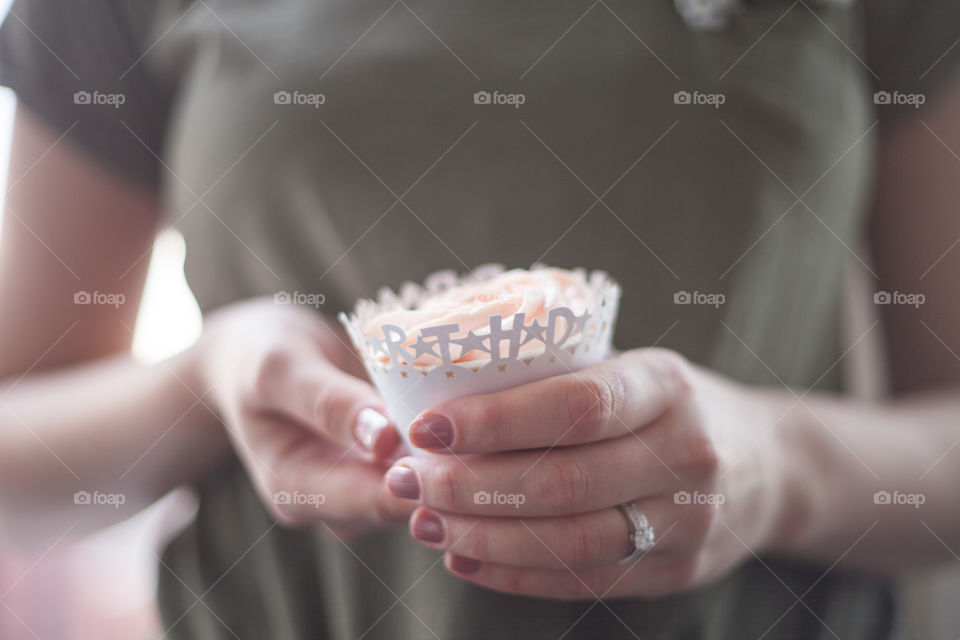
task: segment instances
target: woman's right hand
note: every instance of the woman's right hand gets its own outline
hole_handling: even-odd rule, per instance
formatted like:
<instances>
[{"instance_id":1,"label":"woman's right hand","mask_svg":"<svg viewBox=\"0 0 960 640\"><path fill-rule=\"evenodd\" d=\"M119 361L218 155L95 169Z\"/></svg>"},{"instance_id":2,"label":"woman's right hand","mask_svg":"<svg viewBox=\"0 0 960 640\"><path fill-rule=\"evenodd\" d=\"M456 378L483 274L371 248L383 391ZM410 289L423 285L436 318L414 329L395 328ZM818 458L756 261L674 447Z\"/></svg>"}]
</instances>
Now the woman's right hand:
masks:
<instances>
[{"instance_id":1,"label":"woman's right hand","mask_svg":"<svg viewBox=\"0 0 960 640\"><path fill-rule=\"evenodd\" d=\"M201 382L214 398L219 416L261 499L278 521L291 526L323 523L344 533L407 518L415 506L387 492L382 478L391 460L402 454L402 441L395 426L387 420L380 395L366 379L361 362L341 330L316 312L300 307L259 299L229 306L211 315L197 346Z\"/></svg>"}]
</instances>

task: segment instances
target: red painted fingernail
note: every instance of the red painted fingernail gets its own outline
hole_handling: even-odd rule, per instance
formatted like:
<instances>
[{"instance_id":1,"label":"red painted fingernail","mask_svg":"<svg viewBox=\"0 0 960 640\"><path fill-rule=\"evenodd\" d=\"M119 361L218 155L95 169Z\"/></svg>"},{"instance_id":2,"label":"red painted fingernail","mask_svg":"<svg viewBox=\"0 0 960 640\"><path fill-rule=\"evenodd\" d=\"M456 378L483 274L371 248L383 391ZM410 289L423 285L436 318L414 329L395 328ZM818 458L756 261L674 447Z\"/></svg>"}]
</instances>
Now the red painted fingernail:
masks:
<instances>
[{"instance_id":1,"label":"red painted fingernail","mask_svg":"<svg viewBox=\"0 0 960 640\"><path fill-rule=\"evenodd\" d=\"M385 416L376 410L371 408L365 408L359 412L356 424L354 428L354 434L357 440L363 447L369 451L374 451L378 440L383 431L390 427L390 422Z\"/></svg>"},{"instance_id":2,"label":"red painted fingernail","mask_svg":"<svg viewBox=\"0 0 960 640\"><path fill-rule=\"evenodd\" d=\"M437 514L432 511L425 509L421 509L414 517L411 527L411 532L414 538L423 542L438 543L442 542L445 536L445 530L443 522Z\"/></svg>"},{"instance_id":3,"label":"red painted fingernail","mask_svg":"<svg viewBox=\"0 0 960 640\"><path fill-rule=\"evenodd\" d=\"M452 423L447 417L436 414L429 414L420 417L414 421L410 428L409 434L412 444L417 447L425 449L445 449L451 446L455 437Z\"/></svg>"},{"instance_id":4,"label":"red painted fingernail","mask_svg":"<svg viewBox=\"0 0 960 640\"><path fill-rule=\"evenodd\" d=\"M385 478L387 486L391 493L397 497L413 500L417 500L420 495L420 484L416 472L408 467L400 466L394 466L387 471Z\"/></svg>"},{"instance_id":5,"label":"red painted fingernail","mask_svg":"<svg viewBox=\"0 0 960 640\"><path fill-rule=\"evenodd\" d=\"M472 558L451 554L449 564L451 570L461 574L471 574L477 572L480 567L480 561Z\"/></svg>"}]
</instances>

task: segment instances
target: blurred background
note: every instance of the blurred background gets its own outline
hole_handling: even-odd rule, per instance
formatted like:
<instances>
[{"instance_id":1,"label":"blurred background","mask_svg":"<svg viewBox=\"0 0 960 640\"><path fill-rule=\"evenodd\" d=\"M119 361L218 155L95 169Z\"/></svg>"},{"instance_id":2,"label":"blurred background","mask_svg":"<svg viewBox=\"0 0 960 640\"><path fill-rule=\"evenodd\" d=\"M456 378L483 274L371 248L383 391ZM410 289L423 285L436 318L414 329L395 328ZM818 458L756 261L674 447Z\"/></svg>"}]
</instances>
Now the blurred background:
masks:
<instances>
[{"instance_id":1,"label":"blurred background","mask_svg":"<svg viewBox=\"0 0 960 640\"><path fill-rule=\"evenodd\" d=\"M192 497L184 491L173 494L134 518L80 541L62 539L47 549L19 550L0 539L0 640L54 639L59 640L136 640L163 636L155 612L156 584L160 553L165 541L192 516ZM157 240L150 266L143 304L138 317L134 347L135 356L147 362L156 362L188 346L200 334L201 316L183 277L184 244L177 232L165 231ZM912 577L903 585L915 638L960 638L960 568L949 568ZM875 395L883 385L872 380L883 366L875 345L865 344L856 356L850 358L852 390L861 395ZM0 203L4 198L15 96L0 86ZM868 325L875 310L868 306L850 313L851 336L863 333L852 327ZM870 283L854 278L851 287L869 290ZM6 15L11 0L0 0L0 18ZM866 300L867 296L850 294L850 300Z\"/></svg>"},{"instance_id":2,"label":"blurred background","mask_svg":"<svg viewBox=\"0 0 960 640\"><path fill-rule=\"evenodd\" d=\"M134 518L79 542L63 540L46 550L18 550L0 540L0 639L5 640L135 640L161 636L154 606L159 552L165 539L190 516L190 497L184 493L170 496ZM150 267L144 300L137 323L134 349L136 357L155 362L184 348L200 334L201 316L183 277L184 244L178 234L169 230L158 237ZM0 202L7 179L9 149L15 98L10 90L0 87ZM0 17L7 15L9 0L0 0Z\"/></svg>"}]
</instances>

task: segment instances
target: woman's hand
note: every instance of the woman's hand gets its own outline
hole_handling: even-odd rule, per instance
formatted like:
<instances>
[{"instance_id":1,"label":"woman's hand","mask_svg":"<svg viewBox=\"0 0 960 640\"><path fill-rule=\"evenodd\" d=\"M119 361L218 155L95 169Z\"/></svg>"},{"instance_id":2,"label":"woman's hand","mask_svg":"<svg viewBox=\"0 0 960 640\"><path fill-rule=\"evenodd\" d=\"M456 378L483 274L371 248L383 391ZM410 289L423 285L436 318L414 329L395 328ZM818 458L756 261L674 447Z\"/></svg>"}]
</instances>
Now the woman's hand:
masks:
<instances>
[{"instance_id":1,"label":"woman's hand","mask_svg":"<svg viewBox=\"0 0 960 640\"><path fill-rule=\"evenodd\" d=\"M327 524L343 531L407 518L414 508L407 502L394 497L384 488L383 474L402 441L394 425L385 418L381 398L364 377L362 365L338 329L312 310L258 299L225 308L210 319L198 346L202 379L211 393L233 444L266 506L281 523L291 525Z\"/></svg>"},{"instance_id":2,"label":"woman's hand","mask_svg":"<svg viewBox=\"0 0 960 640\"><path fill-rule=\"evenodd\" d=\"M781 405L759 392L752 392L693 367L673 352L652 349L631 351L587 369L492 394L467 397L436 406L423 414L410 426L413 443L439 455L400 458L385 479L392 493L421 505L411 519L411 534L428 546L447 551L447 567L466 580L504 592L563 599L662 595L696 586L725 573L755 550L759 553L782 531L786 498L782 449L776 435L763 433L776 423ZM632 551L627 520L616 505L633 501L657 531L655 547L630 564L617 564Z\"/></svg>"}]
</instances>

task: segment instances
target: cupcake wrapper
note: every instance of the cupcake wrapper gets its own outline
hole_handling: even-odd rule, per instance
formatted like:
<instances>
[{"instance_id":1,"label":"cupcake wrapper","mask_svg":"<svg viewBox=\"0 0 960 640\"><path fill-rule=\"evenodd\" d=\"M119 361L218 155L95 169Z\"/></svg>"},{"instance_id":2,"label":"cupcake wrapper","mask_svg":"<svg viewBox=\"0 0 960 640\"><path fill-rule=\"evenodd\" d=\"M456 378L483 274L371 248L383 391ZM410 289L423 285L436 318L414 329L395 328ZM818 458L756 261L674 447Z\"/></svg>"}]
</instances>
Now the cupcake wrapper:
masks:
<instances>
[{"instance_id":1,"label":"cupcake wrapper","mask_svg":"<svg viewBox=\"0 0 960 640\"><path fill-rule=\"evenodd\" d=\"M493 277L504 270L498 265L487 265L474 271L474 276L459 278L450 272L440 272L429 277L423 286L406 283L398 293L382 289L377 301L360 300L353 314L340 313L339 317L363 361L369 377L382 395L390 418L398 425L410 451L416 453L422 451L410 446L407 430L414 418L428 407L463 396L495 392L552 376L568 373L601 361L609 356L621 288L603 272L593 271L587 279L595 300L595 306L578 314L568 307L551 308L545 323L529 322L521 312L510 318L490 316L488 333L451 338L459 332L458 324L440 324L423 328L415 336L409 336L399 327L384 325L382 338L366 335L363 330L372 318L387 310L415 307L422 298L452 286ZM486 352L486 360L458 364L453 361L471 348ZM411 364L419 355L430 353L441 363L429 366ZM414 348L403 348L410 338L415 339Z\"/></svg>"}]
</instances>

